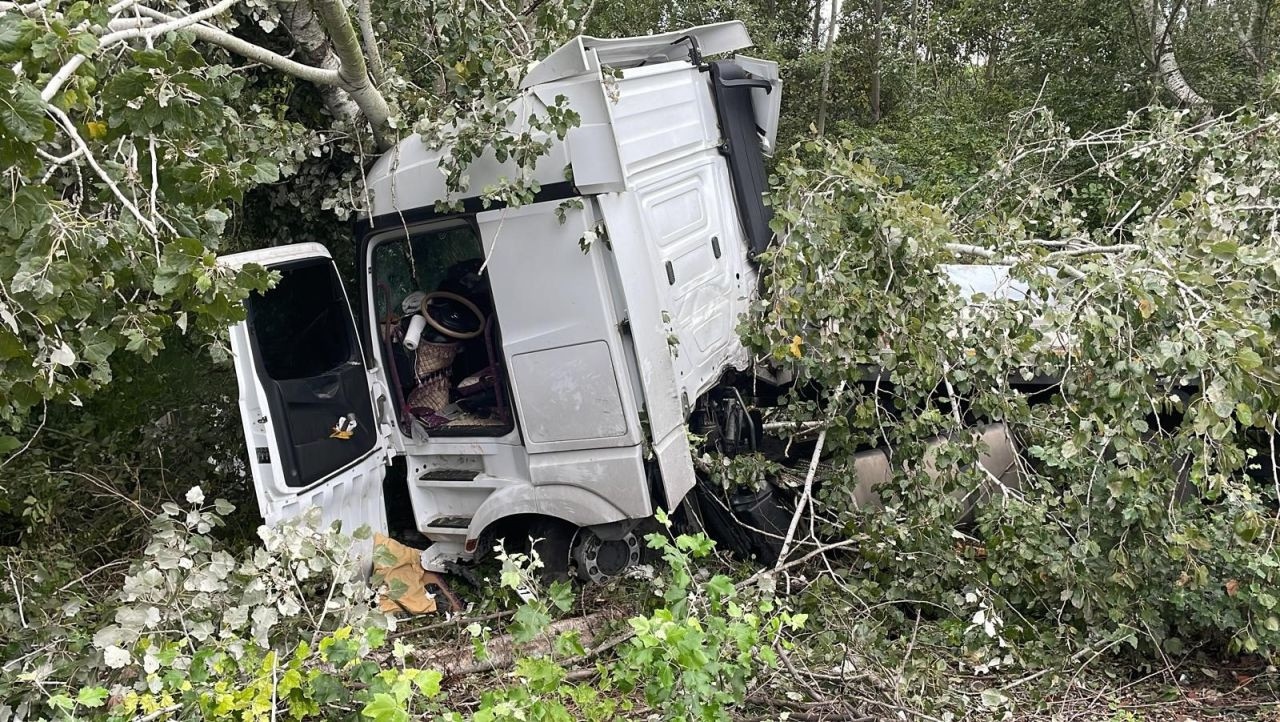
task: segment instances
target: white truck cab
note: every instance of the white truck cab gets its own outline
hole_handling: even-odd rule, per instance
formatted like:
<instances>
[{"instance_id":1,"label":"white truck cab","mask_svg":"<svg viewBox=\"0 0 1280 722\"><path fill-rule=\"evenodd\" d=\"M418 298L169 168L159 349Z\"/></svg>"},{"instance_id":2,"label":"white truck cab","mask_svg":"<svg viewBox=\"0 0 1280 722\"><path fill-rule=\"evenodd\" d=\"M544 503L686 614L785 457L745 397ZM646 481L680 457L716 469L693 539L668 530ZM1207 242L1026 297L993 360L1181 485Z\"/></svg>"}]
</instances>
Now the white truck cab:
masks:
<instances>
[{"instance_id":1,"label":"white truck cab","mask_svg":"<svg viewBox=\"0 0 1280 722\"><path fill-rule=\"evenodd\" d=\"M758 288L752 256L770 243L762 152L775 142L781 88L775 63L735 56L706 63L702 55L729 55L751 44L742 23L728 22L669 34L623 39L574 38L530 71L514 110L521 122L564 96L581 121L538 162L532 174L541 187L533 202L517 207L484 207L479 191L518 171L489 153L467 168L472 197L449 196L439 164L444 153L411 136L378 160L366 175L370 212L356 223L359 288L345 290L329 252L318 244L297 244L225 256L224 264L258 263L282 274L278 286L247 301L247 319L230 329L250 464L262 516L272 524L319 505L326 517L387 532L388 498L408 501L416 531L431 541L422 561L433 572L475 558L493 538L537 519L559 521L577 537L579 571L592 578L615 573L639 552L632 528L660 508L674 509L696 484L685 420L725 374L750 362L734 328ZM440 212L436 202L448 198L459 211ZM392 483L407 486L407 493L387 494ZM388 478L393 460L404 479Z\"/></svg>"}]
</instances>

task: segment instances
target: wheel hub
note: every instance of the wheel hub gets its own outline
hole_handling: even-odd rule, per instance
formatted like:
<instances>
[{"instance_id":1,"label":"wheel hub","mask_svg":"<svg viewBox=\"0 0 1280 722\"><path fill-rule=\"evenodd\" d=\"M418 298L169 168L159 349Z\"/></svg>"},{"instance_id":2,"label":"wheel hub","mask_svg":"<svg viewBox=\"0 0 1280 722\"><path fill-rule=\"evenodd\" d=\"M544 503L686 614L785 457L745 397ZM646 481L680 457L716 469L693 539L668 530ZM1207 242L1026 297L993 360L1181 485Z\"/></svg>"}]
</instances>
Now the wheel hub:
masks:
<instances>
[{"instance_id":1,"label":"wheel hub","mask_svg":"<svg viewBox=\"0 0 1280 722\"><path fill-rule=\"evenodd\" d=\"M573 554L579 576L587 582L602 583L621 574L627 568L639 563L641 554L641 545L639 539L631 532L616 540L604 540L589 530L582 530L578 543L574 549Z\"/></svg>"}]
</instances>

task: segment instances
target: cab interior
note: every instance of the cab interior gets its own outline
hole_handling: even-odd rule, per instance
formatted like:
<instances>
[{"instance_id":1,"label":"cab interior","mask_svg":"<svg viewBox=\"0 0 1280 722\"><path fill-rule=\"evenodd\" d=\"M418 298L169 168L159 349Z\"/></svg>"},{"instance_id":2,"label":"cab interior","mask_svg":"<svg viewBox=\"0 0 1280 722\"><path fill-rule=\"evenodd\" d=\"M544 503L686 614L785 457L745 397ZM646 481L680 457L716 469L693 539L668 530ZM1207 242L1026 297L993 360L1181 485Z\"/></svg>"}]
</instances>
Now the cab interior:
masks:
<instances>
[{"instance_id":1,"label":"cab interior","mask_svg":"<svg viewBox=\"0 0 1280 722\"><path fill-rule=\"evenodd\" d=\"M479 236L474 226L465 220L454 220L391 235L375 241L372 252L372 291L380 357L386 360L387 378L393 389L400 426L412 436L502 436L512 431L514 414L502 361L500 333Z\"/></svg>"}]
</instances>

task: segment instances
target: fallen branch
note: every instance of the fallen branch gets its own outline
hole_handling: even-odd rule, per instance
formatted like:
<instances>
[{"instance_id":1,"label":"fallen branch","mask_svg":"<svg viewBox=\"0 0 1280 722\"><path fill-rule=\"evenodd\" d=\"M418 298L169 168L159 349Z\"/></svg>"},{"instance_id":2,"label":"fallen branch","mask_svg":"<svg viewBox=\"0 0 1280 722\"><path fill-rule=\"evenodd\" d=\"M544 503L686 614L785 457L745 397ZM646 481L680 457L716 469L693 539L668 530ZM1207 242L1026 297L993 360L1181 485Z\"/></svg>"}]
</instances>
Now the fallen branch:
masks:
<instances>
[{"instance_id":1,"label":"fallen branch","mask_svg":"<svg viewBox=\"0 0 1280 722\"><path fill-rule=\"evenodd\" d=\"M427 632L445 628L484 622L511 616L515 612L508 610L473 616L457 616L421 627L411 628L399 628L387 636L388 639L401 638L410 635L422 634Z\"/></svg>"},{"instance_id":2,"label":"fallen branch","mask_svg":"<svg viewBox=\"0 0 1280 722\"><path fill-rule=\"evenodd\" d=\"M858 541L854 539L845 539L840 541L822 546L796 559L769 569L762 569L751 576L737 583L734 587L741 589L757 582L765 577L800 566L818 556L834 550L854 545Z\"/></svg>"},{"instance_id":3,"label":"fallen branch","mask_svg":"<svg viewBox=\"0 0 1280 722\"><path fill-rule=\"evenodd\" d=\"M798 501L780 550L774 571L778 571L785 562L801 517L812 496L812 487L819 461L825 442L827 432L825 428L819 433L804 482L802 493Z\"/></svg>"},{"instance_id":4,"label":"fallen branch","mask_svg":"<svg viewBox=\"0 0 1280 722\"><path fill-rule=\"evenodd\" d=\"M416 656L415 663L423 667L439 670L446 678L454 678L509 668L521 657L547 655L551 653L555 640L559 635L570 632L577 632L585 644L592 644L603 631L625 616L622 609L614 609L559 621L552 624L536 639L525 644L518 644L512 635L506 635L490 640L485 646L486 658L482 660L476 657L474 648L470 645L449 647L430 651ZM594 654L598 654L627 640L621 639L615 642L611 639Z\"/></svg>"},{"instance_id":5,"label":"fallen branch","mask_svg":"<svg viewBox=\"0 0 1280 722\"><path fill-rule=\"evenodd\" d=\"M221 47L229 51L302 80L324 86L336 86L341 82L337 70L315 67L301 63L234 36L204 23L200 23L186 28L199 39ZM137 6L138 12L151 19L166 21L174 21L174 17L146 6Z\"/></svg>"},{"instance_id":6,"label":"fallen branch","mask_svg":"<svg viewBox=\"0 0 1280 722\"><path fill-rule=\"evenodd\" d=\"M116 44L138 38L153 38L168 32L194 25L230 9L239 0L222 0L222 2L200 11L150 27L134 27L106 34L101 37L95 52L99 52ZM53 99L65 83L88 58L88 54L78 53L70 59L54 74L41 93L42 100L47 103Z\"/></svg>"},{"instance_id":7,"label":"fallen branch","mask_svg":"<svg viewBox=\"0 0 1280 722\"><path fill-rule=\"evenodd\" d=\"M142 227L154 237L157 233L157 229L150 219L146 218L136 206L123 192L110 176L99 164L78 132L73 121L60 109L52 104L46 105L46 111L56 119L84 155L87 162L97 175L108 187L125 208L129 210Z\"/></svg>"}]
</instances>

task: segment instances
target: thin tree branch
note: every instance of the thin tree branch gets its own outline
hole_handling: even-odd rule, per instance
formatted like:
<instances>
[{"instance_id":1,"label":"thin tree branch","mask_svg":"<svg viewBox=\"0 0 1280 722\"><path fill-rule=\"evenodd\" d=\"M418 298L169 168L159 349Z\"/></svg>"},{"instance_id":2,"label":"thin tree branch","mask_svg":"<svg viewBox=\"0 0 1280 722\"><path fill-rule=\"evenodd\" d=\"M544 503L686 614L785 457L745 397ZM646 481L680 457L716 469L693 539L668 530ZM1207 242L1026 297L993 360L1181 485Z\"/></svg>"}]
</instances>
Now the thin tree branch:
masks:
<instances>
[{"instance_id":1,"label":"thin tree branch","mask_svg":"<svg viewBox=\"0 0 1280 722\"><path fill-rule=\"evenodd\" d=\"M5 12L16 11L25 15L44 8L51 4L53 0L37 0L28 3L0 2L0 12Z\"/></svg>"},{"instance_id":2,"label":"thin tree branch","mask_svg":"<svg viewBox=\"0 0 1280 722\"><path fill-rule=\"evenodd\" d=\"M99 164L78 132L73 121L60 109L52 104L48 104L45 109L49 114L53 115L83 153L87 162L99 177L109 188L116 197L144 228L153 236L157 234L156 226L142 214L135 204L126 196L114 181Z\"/></svg>"},{"instance_id":3,"label":"thin tree branch","mask_svg":"<svg viewBox=\"0 0 1280 722\"><path fill-rule=\"evenodd\" d=\"M206 24L198 24L189 28L199 39L219 46L229 51L302 80L324 86L337 86L340 81L337 71L303 64L241 39ZM140 5L137 10L144 15L154 19L166 21L175 19L162 12Z\"/></svg>"},{"instance_id":4,"label":"thin tree branch","mask_svg":"<svg viewBox=\"0 0 1280 722\"><path fill-rule=\"evenodd\" d=\"M223 0L217 4L203 10L148 28L135 27L107 34L100 38L96 53L116 44L135 38L152 37L193 25L226 11L236 4L239 0ZM78 53L65 63L54 75L41 93L41 98L47 103L54 98L64 84L89 57L85 54Z\"/></svg>"},{"instance_id":5,"label":"thin tree branch","mask_svg":"<svg viewBox=\"0 0 1280 722\"><path fill-rule=\"evenodd\" d=\"M374 82L380 86L384 85L386 78L385 71L372 19L371 6L370 0L358 0L357 8L359 25L365 51L368 56L370 68Z\"/></svg>"}]
</instances>

